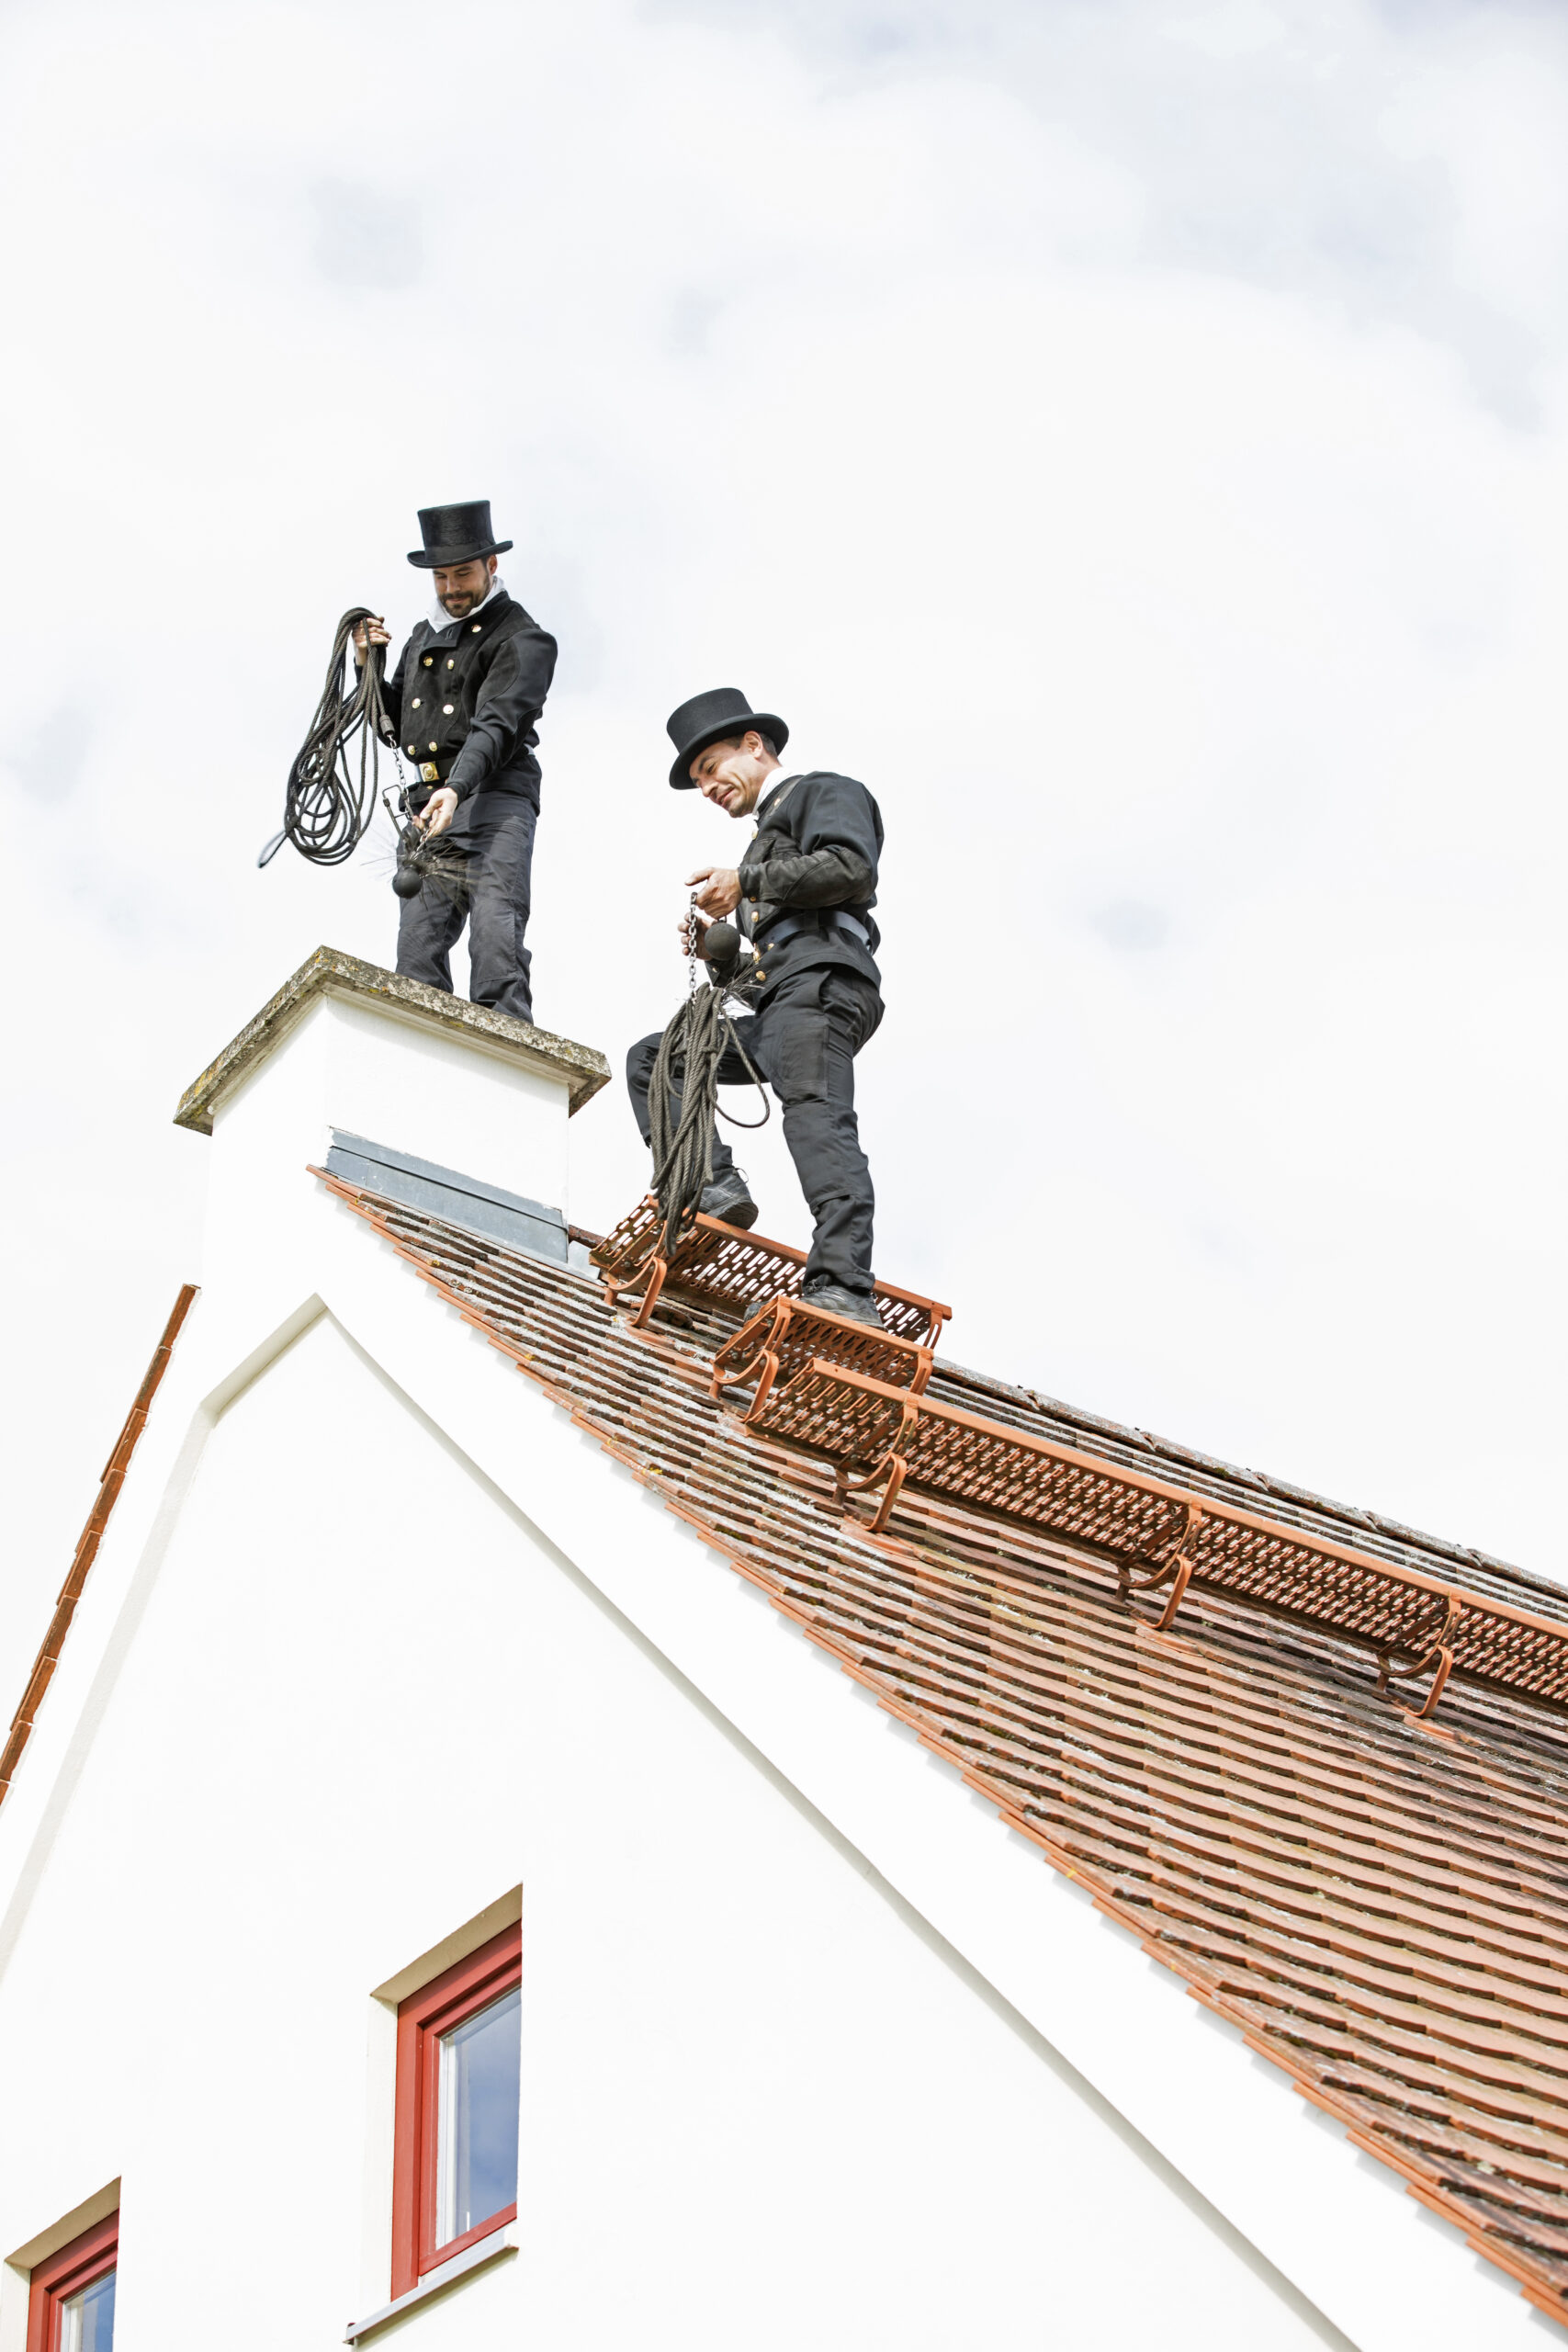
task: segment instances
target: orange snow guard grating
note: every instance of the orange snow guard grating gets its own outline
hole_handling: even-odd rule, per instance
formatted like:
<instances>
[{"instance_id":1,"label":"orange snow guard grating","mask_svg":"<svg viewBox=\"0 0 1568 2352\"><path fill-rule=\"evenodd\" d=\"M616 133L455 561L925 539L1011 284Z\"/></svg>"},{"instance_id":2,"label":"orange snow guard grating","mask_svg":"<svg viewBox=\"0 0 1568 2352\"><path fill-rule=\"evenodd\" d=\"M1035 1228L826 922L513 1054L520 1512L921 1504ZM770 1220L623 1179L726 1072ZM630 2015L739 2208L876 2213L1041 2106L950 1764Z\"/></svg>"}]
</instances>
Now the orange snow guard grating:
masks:
<instances>
[{"instance_id":1,"label":"orange snow guard grating","mask_svg":"<svg viewBox=\"0 0 1568 2352\"><path fill-rule=\"evenodd\" d=\"M1208 1589L1368 1644L1379 1657L1381 1690L1393 1679L1432 1673L1421 1715L1430 1715L1452 1670L1556 1704L1568 1704L1568 1628L1453 1585L1286 1527L1034 1434L987 1420L921 1395L924 1380L893 1381L839 1360L836 1346L825 1347L781 1381L766 1365L755 1319L716 1357L715 1386L754 1368L761 1372L747 1421L757 1431L832 1462L840 1497L881 1487L872 1532L885 1527L903 1486L1021 1521L1095 1552L1113 1565L1123 1590L1168 1589L1160 1627L1169 1624L1189 1588Z\"/></svg>"},{"instance_id":2,"label":"orange snow guard grating","mask_svg":"<svg viewBox=\"0 0 1568 2352\"><path fill-rule=\"evenodd\" d=\"M636 1325L646 1325L666 1283L719 1305L748 1310L779 1296L798 1297L807 1260L805 1251L755 1236L700 1214L669 1261L657 1253L661 1219L656 1196L650 1195L607 1237L592 1249L592 1261L603 1272L611 1305L623 1291L642 1296ZM898 1336L932 1344L952 1310L921 1296L878 1283L874 1292L886 1327Z\"/></svg>"},{"instance_id":3,"label":"orange snow guard grating","mask_svg":"<svg viewBox=\"0 0 1568 2352\"><path fill-rule=\"evenodd\" d=\"M1429 1673L1420 1717L1431 1716L1452 1671L1555 1704L1568 1706L1568 1628L1474 1591L1280 1524L1026 1430L987 1420L926 1396L934 1346L951 1310L917 1295L877 1283L883 1332L807 1308L799 1297L805 1254L700 1216L668 1263L657 1254L660 1212L651 1196L592 1251L610 1292L642 1292L636 1325L644 1326L666 1285L752 1315L715 1354L711 1394L751 1383L743 1426L833 1463L840 1498L880 1489L870 1531L885 1528L903 1487L1025 1522L1092 1551L1113 1566L1122 1592L1165 1592L1160 1629L1171 1624L1189 1589L1210 1589L1290 1619L1323 1626L1372 1649L1379 1664L1378 1687Z\"/></svg>"}]
</instances>

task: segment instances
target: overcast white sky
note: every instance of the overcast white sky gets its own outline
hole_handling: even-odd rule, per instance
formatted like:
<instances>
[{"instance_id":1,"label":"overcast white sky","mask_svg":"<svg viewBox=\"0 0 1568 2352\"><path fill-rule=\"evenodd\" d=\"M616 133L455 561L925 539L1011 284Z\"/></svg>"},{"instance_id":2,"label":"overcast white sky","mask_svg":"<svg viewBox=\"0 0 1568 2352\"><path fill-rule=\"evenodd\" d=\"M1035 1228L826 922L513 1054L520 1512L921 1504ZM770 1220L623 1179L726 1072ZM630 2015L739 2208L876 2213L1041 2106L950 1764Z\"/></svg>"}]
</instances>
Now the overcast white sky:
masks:
<instances>
[{"instance_id":1,"label":"overcast white sky","mask_svg":"<svg viewBox=\"0 0 1568 2352\"><path fill-rule=\"evenodd\" d=\"M1562 1510L1564 648L1568 621L1568 12L1427 0L957 0L948 5L356 5L96 7L0 6L6 57L4 647L8 1299L0 1721L8 1715L108 1449L180 1280L197 1272L205 1145L169 1125L181 1088L319 941L390 963L396 915L385 865L255 870L342 608L365 600L412 624L416 506L490 494L513 589L559 638L535 884L537 1017L611 1055L668 1017L682 983L669 933L688 865L733 849L726 820L665 788L665 715L694 691L732 682L790 718L793 755L863 777L884 807L886 1023L862 1062L863 1125L880 1190L878 1271L952 1301L956 1357L1545 1570L1568 1575ZM642 1156L618 1089L574 1122L574 1216L608 1224L643 1188ZM802 1239L807 1224L775 1129L750 1155L766 1231Z\"/></svg>"}]
</instances>

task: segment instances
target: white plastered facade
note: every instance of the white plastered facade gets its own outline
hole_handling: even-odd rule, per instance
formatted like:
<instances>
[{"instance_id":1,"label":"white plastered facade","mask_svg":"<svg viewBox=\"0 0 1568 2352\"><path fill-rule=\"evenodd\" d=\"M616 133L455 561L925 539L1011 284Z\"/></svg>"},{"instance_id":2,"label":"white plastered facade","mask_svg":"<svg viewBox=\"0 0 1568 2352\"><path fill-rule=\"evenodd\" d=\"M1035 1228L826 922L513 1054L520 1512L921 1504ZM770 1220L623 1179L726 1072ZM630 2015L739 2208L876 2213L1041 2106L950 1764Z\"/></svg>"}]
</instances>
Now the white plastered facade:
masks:
<instances>
[{"instance_id":1,"label":"white plastered facade","mask_svg":"<svg viewBox=\"0 0 1568 2352\"><path fill-rule=\"evenodd\" d=\"M1464 2352L1556 2335L1455 2232L1430 2217L979 1802L305 1173L334 1125L563 1206L567 1091L371 1009L325 998L217 1112L206 1284L165 1379L0 1827L0 2352L21 2352L29 2260L119 2185L123 2216L116 2352L329 2345L388 2298L394 1999L422 1953L435 1964L521 1907L524 1939L522 2130L516 2247L363 2340L374 2345L721 2348L1045 2346Z\"/></svg>"}]
</instances>

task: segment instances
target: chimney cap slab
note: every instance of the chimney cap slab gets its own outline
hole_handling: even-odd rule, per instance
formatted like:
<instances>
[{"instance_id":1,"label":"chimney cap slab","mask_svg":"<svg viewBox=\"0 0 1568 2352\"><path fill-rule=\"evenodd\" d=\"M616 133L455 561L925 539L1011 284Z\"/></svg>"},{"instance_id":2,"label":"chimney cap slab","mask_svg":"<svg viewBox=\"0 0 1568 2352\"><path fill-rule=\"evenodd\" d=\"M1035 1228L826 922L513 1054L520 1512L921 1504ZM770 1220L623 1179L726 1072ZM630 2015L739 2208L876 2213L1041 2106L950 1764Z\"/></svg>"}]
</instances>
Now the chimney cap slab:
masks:
<instances>
[{"instance_id":1,"label":"chimney cap slab","mask_svg":"<svg viewBox=\"0 0 1568 2352\"><path fill-rule=\"evenodd\" d=\"M609 1065L600 1052L322 944L306 960L184 1092L175 1114L175 1125L210 1136L215 1108L322 995L344 996L378 1006L393 1016L471 1044L520 1068L567 1085L569 1115L574 1114L609 1080Z\"/></svg>"}]
</instances>

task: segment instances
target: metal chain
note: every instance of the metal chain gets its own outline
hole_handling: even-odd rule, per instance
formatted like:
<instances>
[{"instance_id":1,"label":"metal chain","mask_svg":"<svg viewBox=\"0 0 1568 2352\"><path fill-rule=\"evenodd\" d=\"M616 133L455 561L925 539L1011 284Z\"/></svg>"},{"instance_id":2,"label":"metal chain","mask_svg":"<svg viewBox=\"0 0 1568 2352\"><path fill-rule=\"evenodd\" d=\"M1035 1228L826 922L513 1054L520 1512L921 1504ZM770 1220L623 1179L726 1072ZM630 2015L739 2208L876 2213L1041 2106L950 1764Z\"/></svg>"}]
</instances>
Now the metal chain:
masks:
<instances>
[{"instance_id":1,"label":"metal chain","mask_svg":"<svg viewBox=\"0 0 1568 2352\"><path fill-rule=\"evenodd\" d=\"M697 985L699 931L697 917L697 894L694 889L691 892L684 925L685 941L684 951L687 962L687 995L689 1001L694 994Z\"/></svg>"}]
</instances>

